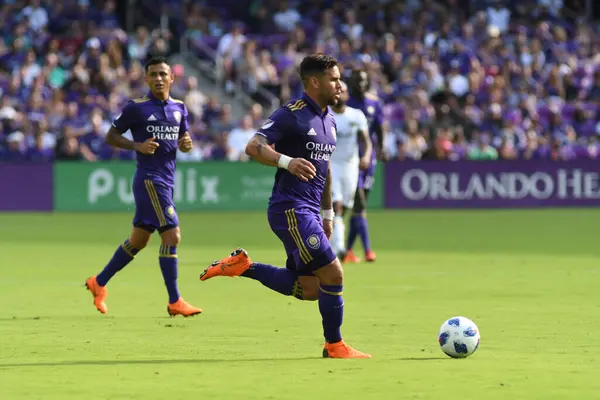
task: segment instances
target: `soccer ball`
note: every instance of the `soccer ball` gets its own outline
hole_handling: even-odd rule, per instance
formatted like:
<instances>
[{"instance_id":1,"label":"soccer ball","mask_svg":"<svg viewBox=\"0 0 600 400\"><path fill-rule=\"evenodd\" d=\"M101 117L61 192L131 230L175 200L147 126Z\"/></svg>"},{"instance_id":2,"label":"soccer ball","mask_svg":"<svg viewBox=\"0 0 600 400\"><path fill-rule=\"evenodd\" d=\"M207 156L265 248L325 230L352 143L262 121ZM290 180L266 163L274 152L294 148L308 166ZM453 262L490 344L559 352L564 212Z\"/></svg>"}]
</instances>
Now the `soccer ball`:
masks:
<instances>
[{"instance_id":1,"label":"soccer ball","mask_svg":"<svg viewBox=\"0 0 600 400\"><path fill-rule=\"evenodd\" d=\"M480 333L478 328L474 322L467 318L459 316L445 321L442 325L439 332L438 339L441 350L447 355L453 358L466 358L473 354L478 348L480 341Z\"/></svg>"}]
</instances>

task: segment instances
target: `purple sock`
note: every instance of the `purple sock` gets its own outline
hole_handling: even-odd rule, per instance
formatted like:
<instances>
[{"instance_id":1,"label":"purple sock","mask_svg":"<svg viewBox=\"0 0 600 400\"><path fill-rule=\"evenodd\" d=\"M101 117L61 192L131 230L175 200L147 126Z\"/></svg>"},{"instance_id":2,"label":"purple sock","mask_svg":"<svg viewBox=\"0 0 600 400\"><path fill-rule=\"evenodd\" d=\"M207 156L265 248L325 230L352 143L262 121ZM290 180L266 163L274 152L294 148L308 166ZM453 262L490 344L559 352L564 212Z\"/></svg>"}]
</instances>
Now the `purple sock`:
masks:
<instances>
[{"instance_id":1,"label":"purple sock","mask_svg":"<svg viewBox=\"0 0 600 400\"><path fill-rule=\"evenodd\" d=\"M321 284L320 286L318 304L319 302L319 309L322 316L322 323L326 342L331 343L336 343L342 340L341 331L341 327L343 319L343 310L344 304L342 296L343 289L343 285L325 285Z\"/></svg>"},{"instance_id":2,"label":"purple sock","mask_svg":"<svg viewBox=\"0 0 600 400\"><path fill-rule=\"evenodd\" d=\"M298 279L298 275L289 269L276 267L271 265L254 262L242 275L243 277L247 277L258 281L267 287L281 294L289 296L293 296L301 300L303 291Z\"/></svg>"},{"instance_id":3,"label":"purple sock","mask_svg":"<svg viewBox=\"0 0 600 400\"><path fill-rule=\"evenodd\" d=\"M348 250L352 249L353 246L357 236L359 232L358 230L358 226L360 219L361 221L361 216L359 215L354 215L351 217L346 249Z\"/></svg>"},{"instance_id":4,"label":"purple sock","mask_svg":"<svg viewBox=\"0 0 600 400\"><path fill-rule=\"evenodd\" d=\"M179 299L180 295L177 282L178 274L178 261L176 251L176 246L161 245L159 251L159 262L164 281L169 297L169 304L173 304Z\"/></svg>"},{"instance_id":5,"label":"purple sock","mask_svg":"<svg viewBox=\"0 0 600 400\"><path fill-rule=\"evenodd\" d=\"M363 248L365 252L371 250L370 243L369 233L368 228L368 224L366 216L361 216L360 218L360 222L358 227L359 235L361 239L363 246Z\"/></svg>"},{"instance_id":6,"label":"purple sock","mask_svg":"<svg viewBox=\"0 0 600 400\"><path fill-rule=\"evenodd\" d=\"M101 272L96 277L97 281L100 286L105 286L112 277L119 271L124 268L127 264L133 260L135 256L140 250L133 248L128 239L124 243L120 245L109 262Z\"/></svg>"}]
</instances>

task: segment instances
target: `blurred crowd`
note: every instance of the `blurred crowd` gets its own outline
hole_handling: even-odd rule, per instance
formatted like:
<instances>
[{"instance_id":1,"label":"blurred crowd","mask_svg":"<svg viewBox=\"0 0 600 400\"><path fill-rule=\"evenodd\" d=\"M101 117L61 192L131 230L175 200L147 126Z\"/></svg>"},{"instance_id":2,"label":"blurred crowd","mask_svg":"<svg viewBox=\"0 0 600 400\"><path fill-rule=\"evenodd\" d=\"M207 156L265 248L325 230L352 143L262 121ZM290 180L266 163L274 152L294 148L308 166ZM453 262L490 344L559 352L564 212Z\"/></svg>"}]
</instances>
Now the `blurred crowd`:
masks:
<instances>
[{"instance_id":1,"label":"blurred crowd","mask_svg":"<svg viewBox=\"0 0 600 400\"><path fill-rule=\"evenodd\" d=\"M135 158L131 152L112 149L104 145L104 133L127 99L145 94L142 63L149 55L171 55L182 37L199 58L207 56L203 49L209 45L216 53L225 91L245 90L256 102L240 120L233 120L231 106L204 94L180 64L172 66L177 79L172 96L184 100L190 112L192 131L197 145L191 153L179 155L181 160L244 160L243 146L261 124L271 95L285 102L302 92L296 69L304 54L320 51L331 53L342 62L344 76L354 67L364 68L370 73L371 91L385 103L386 149L389 157L403 159L553 159L594 158L599 154L600 42L597 25L586 18L585 1L571 0L352 0L266 0L172 1L137 0L136 9L145 16L132 32L125 32L114 0L69 0L60 2L5 0L0 7L0 32L0 159L22 160L67 159L99 160Z\"/></svg>"}]
</instances>

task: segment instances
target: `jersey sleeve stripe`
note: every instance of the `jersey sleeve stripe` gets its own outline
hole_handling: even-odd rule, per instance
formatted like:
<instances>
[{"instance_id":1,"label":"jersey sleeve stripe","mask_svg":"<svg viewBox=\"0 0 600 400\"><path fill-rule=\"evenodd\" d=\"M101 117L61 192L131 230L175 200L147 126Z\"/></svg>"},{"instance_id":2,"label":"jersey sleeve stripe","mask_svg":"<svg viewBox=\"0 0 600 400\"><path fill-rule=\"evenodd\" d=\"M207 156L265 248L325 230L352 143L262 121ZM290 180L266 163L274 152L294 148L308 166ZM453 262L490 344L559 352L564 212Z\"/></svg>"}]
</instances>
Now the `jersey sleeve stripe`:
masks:
<instances>
[{"instance_id":1,"label":"jersey sleeve stripe","mask_svg":"<svg viewBox=\"0 0 600 400\"><path fill-rule=\"evenodd\" d=\"M267 137L266 134L265 134L261 132L256 131L258 132L255 133L264 137Z\"/></svg>"},{"instance_id":2,"label":"jersey sleeve stripe","mask_svg":"<svg viewBox=\"0 0 600 400\"><path fill-rule=\"evenodd\" d=\"M155 212L157 216L161 227L166 226L167 222L161 207L157 193L153 183L151 180L145 180L144 183L152 204Z\"/></svg>"}]
</instances>

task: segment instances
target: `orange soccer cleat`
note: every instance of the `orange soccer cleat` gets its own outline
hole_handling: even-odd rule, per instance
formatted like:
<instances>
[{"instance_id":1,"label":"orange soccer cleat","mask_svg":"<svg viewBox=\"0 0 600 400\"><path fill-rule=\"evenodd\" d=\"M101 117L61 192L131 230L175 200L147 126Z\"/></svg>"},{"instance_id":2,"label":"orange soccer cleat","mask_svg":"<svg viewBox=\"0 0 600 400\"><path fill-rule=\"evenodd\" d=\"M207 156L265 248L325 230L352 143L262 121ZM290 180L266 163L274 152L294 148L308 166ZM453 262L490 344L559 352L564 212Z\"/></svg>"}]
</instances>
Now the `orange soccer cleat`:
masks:
<instances>
[{"instance_id":1,"label":"orange soccer cleat","mask_svg":"<svg viewBox=\"0 0 600 400\"><path fill-rule=\"evenodd\" d=\"M196 315L202 313L202 309L193 306L187 302L181 297L174 303L168 305L167 310L170 316L183 315L184 317L188 317Z\"/></svg>"},{"instance_id":2,"label":"orange soccer cleat","mask_svg":"<svg viewBox=\"0 0 600 400\"><path fill-rule=\"evenodd\" d=\"M376 261L376 254L371 250L367 250L365 254L365 258L367 262L372 262Z\"/></svg>"},{"instance_id":3,"label":"orange soccer cleat","mask_svg":"<svg viewBox=\"0 0 600 400\"><path fill-rule=\"evenodd\" d=\"M352 358L371 358L371 355L353 349L342 340L336 343L326 343L323 350L323 358L339 358L343 359Z\"/></svg>"},{"instance_id":4,"label":"orange soccer cleat","mask_svg":"<svg viewBox=\"0 0 600 400\"><path fill-rule=\"evenodd\" d=\"M107 289L104 287L99 285L95 276L86 279L85 285L92 294L94 298L93 302L99 312L106 314L108 310L106 305L105 300L107 296Z\"/></svg>"},{"instance_id":5,"label":"orange soccer cleat","mask_svg":"<svg viewBox=\"0 0 600 400\"><path fill-rule=\"evenodd\" d=\"M200 280L203 281L216 276L228 276L230 277L239 276L245 272L250 267L252 262L247 253L244 249L238 248L228 257L219 261L214 262L205 270L204 270L200 276Z\"/></svg>"},{"instance_id":6,"label":"orange soccer cleat","mask_svg":"<svg viewBox=\"0 0 600 400\"><path fill-rule=\"evenodd\" d=\"M361 262L361 259L357 256L354 253L352 249L348 249L342 261L344 263L357 263Z\"/></svg>"}]
</instances>

